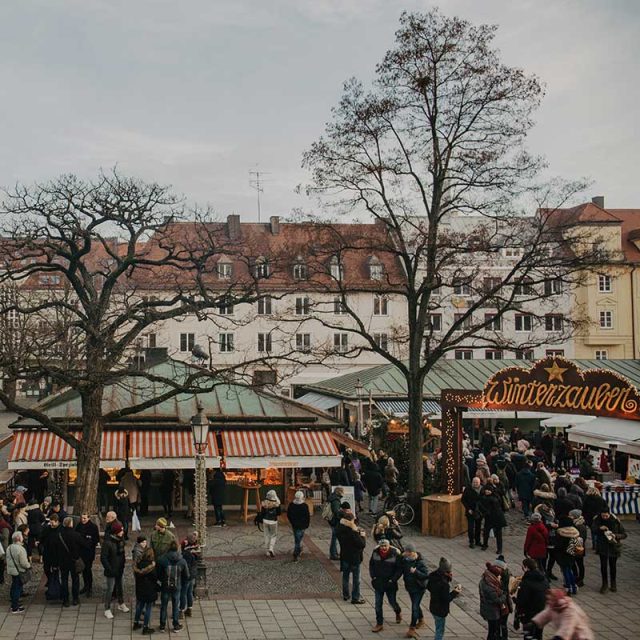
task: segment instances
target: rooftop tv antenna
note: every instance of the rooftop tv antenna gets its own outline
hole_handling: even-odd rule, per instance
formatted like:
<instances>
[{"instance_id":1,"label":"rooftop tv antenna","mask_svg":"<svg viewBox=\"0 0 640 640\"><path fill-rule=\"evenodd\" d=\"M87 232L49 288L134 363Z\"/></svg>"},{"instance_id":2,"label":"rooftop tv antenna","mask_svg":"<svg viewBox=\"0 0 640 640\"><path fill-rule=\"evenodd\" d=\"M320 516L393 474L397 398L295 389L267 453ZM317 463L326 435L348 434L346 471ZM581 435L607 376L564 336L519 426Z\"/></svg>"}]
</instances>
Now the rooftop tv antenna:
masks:
<instances>
[{"instance_id":1,"label":"rooftop tv antenna","mask_svg":"<svg viewBox=\"0 0 640 640\"><path fill-rule=\"evenodd\" d=\"M257 168L254 170L249 170L249 184L252 188L256 190L257 194L257 208L258 222L262 221L261 220L261 202L260 195L264 190L264 183L265 181L263 176L269 175L269 173L261 171Z\"/></svg>"}]
</instances>

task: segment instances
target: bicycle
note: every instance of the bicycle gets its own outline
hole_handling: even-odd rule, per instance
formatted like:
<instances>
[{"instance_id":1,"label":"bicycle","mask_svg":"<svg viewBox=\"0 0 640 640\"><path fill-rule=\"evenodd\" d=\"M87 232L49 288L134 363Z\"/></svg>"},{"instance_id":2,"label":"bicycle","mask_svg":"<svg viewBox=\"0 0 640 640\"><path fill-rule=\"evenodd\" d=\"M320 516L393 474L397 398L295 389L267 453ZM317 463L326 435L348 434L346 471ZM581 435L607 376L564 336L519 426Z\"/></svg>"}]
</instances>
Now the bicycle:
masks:
<instances>
[{"instance_id":1,"label":"bicycle","mask_svg":"<svg viewBox=\"0 0 640 640\"><path fill-rule=\"evenodd\" d=\"M385 512L389 511L393 511L399 525L404 526L410 525L415 520L415 512L412 506L407 501L407 494L403 494L401 495L392 495L387 498L384 505Z\"/></svg>"}]
</instances>

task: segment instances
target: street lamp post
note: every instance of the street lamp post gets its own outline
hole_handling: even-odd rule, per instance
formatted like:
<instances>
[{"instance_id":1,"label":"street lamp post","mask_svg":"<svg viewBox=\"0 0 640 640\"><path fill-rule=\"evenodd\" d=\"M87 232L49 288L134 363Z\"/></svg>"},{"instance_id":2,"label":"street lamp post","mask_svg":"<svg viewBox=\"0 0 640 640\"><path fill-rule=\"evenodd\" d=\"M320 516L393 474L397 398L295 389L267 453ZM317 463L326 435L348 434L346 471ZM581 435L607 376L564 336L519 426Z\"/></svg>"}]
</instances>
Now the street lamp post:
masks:
<instances>
[{"instance_id":1,"label":"street lamp post","mask_svg":"<svg viewBox=\"0 0 640 640\"><path fill-rule=\"evenodd\" d=\"M361 433L363 425L363 398L364 388L361 382L360 378L358 378L355 385L355 388L358 399L358 411L356 431L356 438L360 438Z\"/></svg>"},{"instance_id":2,"label":"street lamp post","mask_svg":"<svg viewBox=\"0 0 640 640\"><path fill-rule=\"evenodd\" d=\"M195 452L195 523L200 551L197 566L196 582L195 589L199 596L206 596L207 592L206 579L206 566L203 555L206 544L207 530L206 525L207 507L206 462L205 452L207 448L210 424L202 405L198 403L198 413L190 419Z\"/></svg>"}]
</instances>

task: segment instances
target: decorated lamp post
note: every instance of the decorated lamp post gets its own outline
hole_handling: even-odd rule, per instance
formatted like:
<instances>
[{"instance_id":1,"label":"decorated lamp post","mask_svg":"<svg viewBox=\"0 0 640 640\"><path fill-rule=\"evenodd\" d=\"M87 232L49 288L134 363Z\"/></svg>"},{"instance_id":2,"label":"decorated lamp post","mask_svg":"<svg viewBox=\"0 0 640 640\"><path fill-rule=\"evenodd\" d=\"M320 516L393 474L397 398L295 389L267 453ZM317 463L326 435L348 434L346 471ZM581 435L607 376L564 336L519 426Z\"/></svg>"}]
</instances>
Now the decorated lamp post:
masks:
<instances>
[{"instance_id":1,"label":"decorated lamp post","mask_svg":"<svg viewBox=\"0 0 640 640\"><path fill-rule=\"evenodd\" d=\"M207 504L206 473L206 463L205 452L207 448L210 424L201 404L198 402L198 413L190 419L195 453L195 525L201 552L198 559L196 581L196 589L200 595L206 595L206 566L203 555L206 544L207 531L206 526Z\"/></svg>"}]
</instances>

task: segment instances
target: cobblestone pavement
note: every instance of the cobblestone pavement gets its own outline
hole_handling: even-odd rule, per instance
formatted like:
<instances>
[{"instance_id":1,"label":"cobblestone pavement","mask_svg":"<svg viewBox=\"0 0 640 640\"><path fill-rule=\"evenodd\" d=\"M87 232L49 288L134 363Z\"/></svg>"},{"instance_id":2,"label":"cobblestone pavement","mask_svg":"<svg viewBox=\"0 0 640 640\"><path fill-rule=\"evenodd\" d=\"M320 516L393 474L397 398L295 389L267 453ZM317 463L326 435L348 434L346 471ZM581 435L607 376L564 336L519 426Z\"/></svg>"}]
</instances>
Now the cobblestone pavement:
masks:
<instances>
[{"instance_id":1,"label":"cobblestone pavement","mask_svg":"<svg viewBox=\"0 0 640 640\"><path fill-rule=\"evenodd\" d=\"M226 529L210 528L207 554L209 598L196 603L193 616L177 636L193 640L312 639L401 638L408 627L388 621L383 632L374 637L370 631L373 621L373 594L367 579L362 580L362 589L366 604L357 607L340 599L337 565L326 558L330 529L317 514L305 539L307 551L302 562L294 564L291 559L292 537L288 527L282 524L274 560L263 556L261 533L255 527L234 522ZM0 640L38 640L45 638L60 640L129 640L141 634L131 631L132 615L117 612L112 622L103 617L97 588L96 598L82 600L80 606L64 609L59 605L45 604L42 580L37 590L35 584L28 587L36 593L25 600L27 611L19 616L10 614L7 607L0 611ZM623 559L619 562L618 594L599 595L599 567L596 555L588 551L586 561L586 584L576 598L589 614L598 640L624 640L638 637L640 611L635 600L636 586L640 578L640 526L635 522L625 521L629 537L625 542ZM423 537L415 531L405 532L433 567L444 554L454 563L454 581L463 584L463 595L453 603L447 622L446 638L477 640L486 636L486 628L479 614L478 583L484 562L495 557L492 548L485 552L468 549L465 535L452 540ZM509 514L510 525L505 533L505 556L517 575L525 529L521 516ZM434 632L431 619L427 613L427 626L421 630L420 638L432 638ZM401 586L399 600L406 617L409 610L409 600ZM126 585L127 601L131 604L132 582L128 566ZM0 587L1 598L8 604L8 585ZM177 518L178 534L186 533L187 527ZM153 612L152 625L158 626L158 607ZM510 638L521 638L523 633L510 629ZM366 558L373 546L369 540ZM97 564L94 575L102 575ZM370 525L365 516L363 526Z\"/></svg>"}]
</instances>

